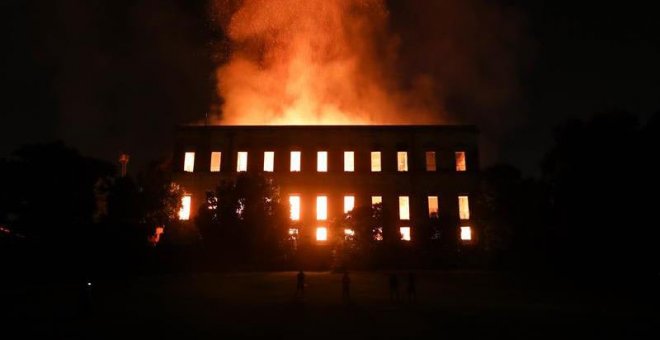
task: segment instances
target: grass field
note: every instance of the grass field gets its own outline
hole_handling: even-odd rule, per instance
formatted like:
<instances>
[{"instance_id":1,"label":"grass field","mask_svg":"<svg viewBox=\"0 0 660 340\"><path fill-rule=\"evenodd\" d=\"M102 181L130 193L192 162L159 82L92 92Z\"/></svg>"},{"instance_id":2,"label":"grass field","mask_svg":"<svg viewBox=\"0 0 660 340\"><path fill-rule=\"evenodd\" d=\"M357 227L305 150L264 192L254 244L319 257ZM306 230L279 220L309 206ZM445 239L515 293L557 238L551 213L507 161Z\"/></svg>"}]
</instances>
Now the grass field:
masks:
<instances>
[{"instance_id":1,"label":"grass field","mask_svg":"<svg viewBox=\"0 0 660 340\"><path fill-rule=\"evenodd\" d=\"M417 272L417 302L408 302L402 289L402 302L390 302L387 272L351 272L351 302L345 303L341 297L341 275L328 272L308 272L306 276L307 285L304 299L294 299L296 272L204 274L149 277L128 280L92 282L91 307L87 310L84 305L85 288L74 284L34 285L4 289L2 293L2 339L24 338L34 334L43 338L226 338L263 336L278 338L373 338L414 337L470 339L499 338L531 339L575 336L590 338L654 338L658 322L658 313L631 300L577 288L557 280L540 280L489 272ZM400 281L405 289L406 273L399 273Z\"/></svg>"}]
</instances>

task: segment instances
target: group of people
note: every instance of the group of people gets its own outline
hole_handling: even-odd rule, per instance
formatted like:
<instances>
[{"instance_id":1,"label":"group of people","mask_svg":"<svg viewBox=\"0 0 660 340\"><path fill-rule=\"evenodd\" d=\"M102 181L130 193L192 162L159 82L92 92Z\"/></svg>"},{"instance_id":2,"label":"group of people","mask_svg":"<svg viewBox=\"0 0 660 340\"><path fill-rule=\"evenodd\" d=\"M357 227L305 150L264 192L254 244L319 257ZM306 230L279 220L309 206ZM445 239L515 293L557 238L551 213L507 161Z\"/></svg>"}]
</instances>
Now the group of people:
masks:
<instances>
[{"instance_id":1,"label":"group of people","mask_svg":"<svg viewBox=\"0 0 660 340\"><path fill-rule=\"evenodd\" d=\"M390 300L393 302L400 302L401 300L400 287L398 275L392 272L389 276L389 280ZM408 277L406 290L408 301L413 303L416 299L416 277L413 272L409 272ZM345 269L342 278L342 299L346 302L350 301L350 290L351 280L347 271ZM305 288L305 275L302 269L297 273L297 280L295 297L300 297L304 296Z\"/></svg>"}]
</instances>

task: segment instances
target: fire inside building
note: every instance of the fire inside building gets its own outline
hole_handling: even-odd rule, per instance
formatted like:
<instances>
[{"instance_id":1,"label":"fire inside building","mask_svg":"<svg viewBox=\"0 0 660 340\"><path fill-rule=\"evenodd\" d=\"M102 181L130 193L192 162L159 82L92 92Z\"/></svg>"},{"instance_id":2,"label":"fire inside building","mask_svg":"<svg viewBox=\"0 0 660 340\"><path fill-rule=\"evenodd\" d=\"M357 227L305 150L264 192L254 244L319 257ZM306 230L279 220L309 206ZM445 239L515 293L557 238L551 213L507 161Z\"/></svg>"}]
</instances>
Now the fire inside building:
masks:
<instances>
[{"instance_id":1,"label":"fire inside building","mask_svg":"<svg viewBox=\"0 0 660 340\"><path fill-rule=\"evenodd\" d=\"M184 221L193 219L198 207L205 203L207 192L216 188L221 181L234 179L241 173L262 173L272 177L279 186L281 199L289 203L291 226L288 233L300 241L321 244L346 235L333 235L329 227L330 221L359 206L380 204L397 213L393 218L402 240L411 242L415 237L415 227L431 218L449 217L456 229L456 237L464 243L474 243L477 237L470 210L470 203L477 188L478 160L477 128L473 126L428 125L340 126L318 126L182 126L177 132L174 161L175 180L184 190L179 218ZM347 235L352 230L344 230Z\"/></svg>"}]
</instances>

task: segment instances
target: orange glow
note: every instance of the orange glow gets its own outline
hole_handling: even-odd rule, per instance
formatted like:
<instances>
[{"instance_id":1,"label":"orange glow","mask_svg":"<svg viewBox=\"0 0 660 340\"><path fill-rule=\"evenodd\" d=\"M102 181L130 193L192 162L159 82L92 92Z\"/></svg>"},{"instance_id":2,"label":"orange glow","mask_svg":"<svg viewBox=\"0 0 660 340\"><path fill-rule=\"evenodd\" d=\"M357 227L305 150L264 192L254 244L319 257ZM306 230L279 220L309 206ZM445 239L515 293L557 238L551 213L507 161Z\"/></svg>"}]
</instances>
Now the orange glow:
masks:
<instances>
[{"instance_id":1,"label":"orange glow","mask_svg":"<svg viewBox=\"0 0 660 340\"><path fill-rule=\"evenodd\" d=\"M290 197L289 195L290 213L290 219L293 221L299 221L300 219L301 205L301 200L300 196L296 195L291 195Z\"/></svg>"},{"instance_id":2,"label":"orange glow","mask_svg":"<svg viewBox=\"0 0 660 340\"><path fill-rule=\"evenodd\" d=\"M428 151L425 153L426 157L426 171L433 172L437 170L436 167L436 155L434 151Z\"/></svg>"},{"instance_id":3,"label":"orange glow","mask_svg":"<svg viewBox=\"0 0 660 340\"><path fill-rule=\"evenodd\" d=\"M354 152L352 151L345 151L344 154L344 171L347 172L354 172Z\"/></svg>"},{"instance_id":4,"label":"orange glow","mask_svg":"<svg viewBox=\"0 0 660 340\"><path fill-rule=\"evenodd\" d=\"M465 152L461 151L457 151L459 152L455 152L456 167L456 171L462 172L467 170L466 161L466 156Z\"/></svg>"},{"instance_id":5,"label":"orange glow","mask_svg":"<svg viewBox=\"0 0 660 340\"><path fill-rule=\"evenodd\" d=\"M181 207L178 214L179 218L179 220L189 220L190 216L191 208L191 195L183 195L181 199Z\"/></svg>"},{"instance_id":6,"label":"orange glow","mask_svg":"<svg viewBox=\"0 0 660 340\"><path fill-rule=\"evenodd\" d=\"M237 155L237 172L245 172L247 171L248 161L248 153L246 152L238 152Z\"/></svg>"},{"instance_id":7,"label":"orange glow","mask_svg":"<svg viewBox=\"0 0 660 340\"><path fill-rule=\"evenodd\" d=\"M319 241L327 241L328 235L327 228L323 227L318 227L316 230L316 240Z\"/></svg>"},{"instance_id":8,"label":"orange glow","mask_svg":"<svg viewBox=\"0 0 660 340\"><path fill-rule=\"evenodd\" d=\"M372 196L371 198L371 202L372 206L377 204L381 204L382 202L382 196Z\"/></svg>"},{"instance_id":9,"label":"orange glow","mask_svg":"<svg viewBox=\"0 0 660 340\"><path fill-rule=\"evenodd\" d=\"M470 219L470 215L469 202L468 196L460 196L458 197L459 209L459 218L462 220L468 220Z\"/></svg>"},{"instance_id":10,"label":"orange glow","mask_svg":"<svg viewBox=\"0 0 660 340\"><path fill-rule=\"evenodd\" d=\"M212 152L211 155L210 172L219 172L221 168L221 152Z\"/></svg>"},{"instance_id":11,"label":"orange glow","mask_svg":"<svg viewBox=\"0 0 660 340\"><path fill-rule=\"evenodd\" d=\"M344 196L344 213L347 213L353 210L355 205L355 197L353 196Z\"/></svg>"},{"instance_id":12,"label":"orange glow","mask_svg":"<svg viewBox=\"0 0 660 340\"><path fill-rule=\"evenodd\" d=\"M460 236L461 240L466 241L468 241L472 239L472 234L471 227L467 226L462 226L460 229Z\"/></svg>"},{"instance_id":13,"label":"orange glow","mask_svg":"<svg viewBox=\"0 0 660 340\"><path fill-rule=\"evenodd\" d=\"M327 172L328 170L328 166L327 162L328 158L328 153L325 151L321 151L317 152L317 172Z\"/></svg>"},{"instance_id":14,"label":"orange glow","mask_svg":"<svg viewBox=\"0 0 660 340\"><path fill-rule=\"evenodd\" d=\"M350 229L346 228L348 229L344 229L344 233L346 237L351 237L355 235L355 234L354 230Z\"/></svg>"},{"instance_id":15,"label":"orange glow","mask_svg":"<svg viewBox=\"0 0 660 340\"><path fill-rule=\"evenodd\" d=\"M409 197L407 196L399 196L399 216L400 220L408 220L410 219L409 210Z\"/></svg>"},{"instance_id":16,"label":"orange glow","mask_svg":"<svg viewBox=\"0 0 660 340\"><path fill-rule=\"evenodd\" d=\"M263 171L266 172L273 172L274 170L274 152L270 151L265 151L267 152L264 152L264 165Z\"/></svg>"},{"instance_id":17,"label":"orange glow","mask_svg":"<svg viewBox=\"0 0 660 340\"><path fill-rule=\"evenodd\" d=\"M397 170L400 172L407 172L408 170L408 156L407 152L403 151L405 152L397 152Z\"/></svg>"},{"instance_id":18,"label":"orange glow","mask_svg":"<svg viewBox=\"0 0 660 340\"><path fill-rule=\"evenodd\" d=\"M299 151L291 151L290 156L290 171L293 172L300 172L301 170L301 152Z\"/></svg>"},{"instance_id":19,"label":"orange glow","mask_svg":"<svg viewBox=\"0 0 660 340\"><path fill-rule=\"evenodd\" d=\"M376 152L371 152L371 171L374 172L380 172L381 170L381 152L375 151Z\"/></svg>"},{"instance_id":20,"label":"orange glow","mask_svg":"<svg viewBox=\"0 0 660 340\"><path fill-rule=\"evenodd\" d=\"M194 170L195 156L195 152L185 152L184 159L184 171L187 172L191 172L191 174Z\"/></svg>"},{"instance_id":21,"label":"orange glow","mask_svg":"<svg viewBox=\"0 0 660 340\"><path fill-rule=\"evenodd\" d=\"M294 235L298 235L299 232L297 228L289 228L288 233L288 234L292 236Z\"/></svg>"},{"instance_id":22,"label":"orange glow","mask_svg":"<svg viewBox=\"0 0 660 340\"><path fill-rule=\"evenodd\" d=\"M438 197L436 196L428 196L428 212L430 217L433 216L437 216L438 212Z\"/></svg>"},{"instance_id":23,"label":"orange glow","mask_svg":"<svg viewBox=\"0 0 660 340\"><path fill-rule=\"evenodd\" d=\"M317 220L322 221L328 220L327 219L327 196L317 196L316 209L316 214Z\"/></svg>"},{"instance_id":24,"label":"orange glow","mask_svg":"<svg viewBox=\"0 0 660 340\"><path fill-rule=\"evenodd\" d=\"M401 240L408 241L412 240L411 239L411 232L410 227L400 227Z\"/></svg>"}]
</instances>

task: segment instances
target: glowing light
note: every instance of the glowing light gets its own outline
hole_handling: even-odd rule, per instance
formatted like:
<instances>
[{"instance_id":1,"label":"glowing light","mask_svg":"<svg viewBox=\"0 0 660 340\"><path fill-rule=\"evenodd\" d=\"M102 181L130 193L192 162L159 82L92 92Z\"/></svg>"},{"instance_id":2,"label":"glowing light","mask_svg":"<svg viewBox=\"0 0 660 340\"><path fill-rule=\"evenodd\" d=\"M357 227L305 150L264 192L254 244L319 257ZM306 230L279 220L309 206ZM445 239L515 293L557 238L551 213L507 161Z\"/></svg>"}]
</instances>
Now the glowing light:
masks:
<instances>
[{"instance_id":1,"label":"glowing light","mask_svg":"<svg viewBox=\"0 0 660 340\"><path fill-rule=\"evenodd\" d=\"M408 241L412 240L411 239L411 231L410 227L400 227L401 240Z\"/></svg>"},{"instance_id":2,"label":"glowing light","mask_svg":"<svg viewBox=\"0 0 660 340\"><path fill-rule=\"evenodd\" d=\"M352 151L345 151L344 154L344 171L347 172L354 172L354 152Z\"/></svg>"},{"instance_id":3,"label":"glowing light","mask_svg":"<svg viewBox=\"0 0 660 340\"><path fill-rule=\"evenodd\" d=\"M407 196L399 196L399 216L400 220L408 220L410 219L409 210L409 197Z\"/></svg>"},{"instance_id":4,"label":"glowing light","mask_svg":"<svg viewBox=\"0 0 660 340\"><path fill-rule=\"evenodd\" d=\"M425 153L426 163L426 171L433 172L437 170L436 167L436 156L434 151L428 151Z\"/></svg>"},{"instance_id":5,"label":"glowing light","mask_svg":"<svg viewBox=\"0 0 660 340\"><path fill-rule=\"evenodd\" d=\"M288 233L290 235L298 235L299 232L297 228L289 228Z\"/></svg>"},{"instance_id":6,"label":"glowing light","mask_svg":"<svg viewBox=\"0 0 660 340\"><path fill-rule=\"evenodd\" d=\"M189 220L190 216L191 206L191 195L183 195L181 199L181 207L178 214L180 220Z\"/></svg>"},{"instance_id":7,"label":"glowing light","mask_svg":"<svg viewBox=\"0 0 660 340\"><path fill-rule=\"evenodd\" d=\"M328 170L328 163L327 165L328 153L325 151L320 151L318 152L317 153L317 172L327 172Z\"/></svg>"},{"instance_id":8,"label":"glowing light","mask_svg":"<svg viewBox=\"0 0 660 340\"><path fill-rule=\"evenodd\" d=\"M374 240L378 241L382 241L383 239L383 228L381 227L376 227L375 230L374 237L373 235Z\"/></svg>"},{"instance_id":9,"label":"glowing light","mask_svg":"<svg viewBox=\"0 0 660 340\"><path fill-rule=\"evenodd\" d=\"M289 195L290 213L290 219L294 221L296 221L300 220L301 206L301 200L300 196L296 195L291 195L290 197Z\"/></svg>"},{"instance_id":10,"label":"glowing light","mask_svg":"<svg viewBox=\"0 0 660 340\"><path fill-rule=\"evenodd\" d=\"M438 197L436 196L428 196L428 209L429 217L437 216L438 212Z\"/></svg>"},{"instance_id":11,"label":"glowing light","mask_svg":"<svg viewBox=\"0 0 660 340\"><path fill-rule=\"evenodd\" d=\"M374 172L380 172L381 170L381 152L377 151L373 151L375 152L371 152L371 171Z\"/></svg>"},{"instance_id":12,"label":"glowing light","mask_svg":"<svg viewBox=\"0 0 660 340\"><path fill-rule=\"evenodd\" d=\"M459 196L458 198L459 210L459 218L462 220L468 220L470 219L470 215L469 202L468 196Z\"/></svg>"},{"instance_id":13,"label":"glowing light","mask_svg":"<svg viewBox=\"0 0 660 340\"><path fill-rule=\"evenodd\" d=\"M263 171L266 172L273 172L274 170L274 152L270 151L266 151L265 153L264 151L264 160Z\"/></svg>"},{"instance_id":14,"label":"glowing light","mask_svg":"<svg viewBox=\"0 0 660 340\"><path fill-rule=\"evenodd\" d=\"M92 286L92 283L91 282L87 282L87 286Z\"/></svg>"},{"instance_id":15,"label":"glowing light","mask_svg":"<svg viewBox=\"0 0 660 340\"><path fill-rule=\"evenodd\" d=\"M326 241L328 236L327 229L328 228L323 227L319 227L317 228L316 229L316 240L319 241Z\"/></svg>"},{"instance_id":16,"label":"glowing light","mask_svg":"<svg viewBox=\"0 0 660 340\"><path fill-rule=\"evenodd\" d=\"M400 172L407 172L408 170L408 161L407 152L403 151L404 152L397 152L397 170Z\"/></svg>"},{"instance_id":17,"label":"glowing light","mask_svg":"<svg viewBox=\"0 0 660 340\"><path fill-rule=\"evenodd\" d=\"M344 196L344 213L347 213L353 210L355 205L355 197L353 196Z\"/></svg>"},{"instance_id":18,"label":"glowing light","mask_svg":"<svg viewBox=\"0 0 660 340\"><path fill-rule=\"evenodd\" d=\"M192 173L194 171L195 153L196 152L185 152L184 159L184 172L188 172Z\"/></svg>"},{"instance_id":19,"label":"glowing light","mask_svg":"<svg viewBox=\"0 0 660 340\"><path fill-rule=\"evenodd\" d=\"M344 232L345 236L350 237L354 236L355 234L354 230L350 229L346 228L348 229L344 229Z\"/></svg>"},{"instance_id":20,"label":"glowing light","mask_svg":"<svg viewBox=\"0 0 660 340\"><path fill-rule=\"evenodd\" d=\"M219 172L221 168L221 152L212 152L211 155L210 172Z\"/></svg>"},{"instance_id":21,"label":"glowing light","mask_svg":"<svg viewBox=\"0 0 660 340\"><path fill-rule=\"evenodd\" d=\"M322 221L328 220L327 219L327 196L317 196L316 205L316 214L317 220Z\"/></svg>"},{"instance_id":22,"label":"glowing light","mask_svg":"<svg viewBox=\"0 0 660 340\"><path fill-rule=\"evenodd\" d=\"M248 153L243 151L237 153L237 172L245 172L247 171L248 161Z\"/></svg>"},{"instance_id":23,"label":"glowing light","mask_svg":"<svg viewBox=\"0 0 660 340\"><path fill-rule=\"evenodd\" d=\"M459 152L455 152L456 167L456 171L462 172L467 170L466 161L466 156L465 152L461 151L457 151Z\"/></svg>"},{"instance_id":24,"label":"glowing light","mask_svg":"<svg viewBox=\"0 0 660 340\"><path fill-rule=\"evenodd\" d=\"M301 170L301 152L299 151L291 151L290 156L290 171L293 172L300 172Z\"/></svg>"},{"instance_id":25,"label":"glowing light","mask_svg":"<svg viewBox=\"0 0 660 340\"><path fill-rule=\"evenodd\" d=\"M372 206L378 204L382 204L382 196L371 196L371 202Z\"/></svg>"},{"instance_id":26,"label":"glowing light","mask_svg":"<svg viewBox=\"0 0 660 340\"><path fill-rule=\"evenodd\" d=\"M471 227L467 226L464 226L460 227L460 234L461 240L466 241L468 241L472 239L472 234Z\"/></svg>"}]
</instances>

